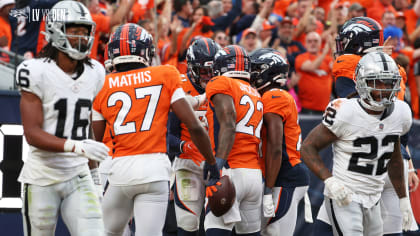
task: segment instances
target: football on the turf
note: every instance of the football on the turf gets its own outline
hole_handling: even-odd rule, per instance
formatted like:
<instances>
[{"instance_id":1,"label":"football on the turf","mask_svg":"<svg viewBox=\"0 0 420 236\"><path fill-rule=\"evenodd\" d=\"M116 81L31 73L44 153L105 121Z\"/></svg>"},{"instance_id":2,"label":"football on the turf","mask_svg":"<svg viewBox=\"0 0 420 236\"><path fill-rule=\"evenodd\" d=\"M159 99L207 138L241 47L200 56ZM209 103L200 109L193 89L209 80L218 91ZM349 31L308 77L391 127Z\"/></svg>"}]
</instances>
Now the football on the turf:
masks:
<instances>
[{"instance_id":1,"label":"football on the turf","mask_svg":"<svg viewBox=\"0 0 420 236\"><path fill-rule=\"evenodd\" d=\"M235 188L232 182L229 177L225 175L221 177L219 181L222 185L216 186L217 190L217 192L213 192L213 196L208 198L210 209L215 216L219 217L228 212L233 205L235 200L236 194Z\"/></svg>"}]
</instances>

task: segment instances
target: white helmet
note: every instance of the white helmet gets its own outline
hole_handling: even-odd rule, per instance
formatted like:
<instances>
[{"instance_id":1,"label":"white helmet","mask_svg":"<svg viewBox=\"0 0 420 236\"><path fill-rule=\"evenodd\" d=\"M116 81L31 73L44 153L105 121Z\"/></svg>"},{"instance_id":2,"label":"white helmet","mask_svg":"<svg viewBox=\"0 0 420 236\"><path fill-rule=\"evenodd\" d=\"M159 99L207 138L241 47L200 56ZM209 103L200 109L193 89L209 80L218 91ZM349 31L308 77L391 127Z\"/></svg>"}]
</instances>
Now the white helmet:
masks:
<instances>
[{"instance_id":1,"label":"white helmet","mask_svg":"<svg viewBox=\"0 0 420 236\"><path fill-rule=\"evenodd\" d=\"M46 31L44 33L48 42L52 43L52 46L67 54L70 57L76 60L83 60L90 52L93 44L95 28L96 25L93 21L88 9L80 2L72 1L61 1L56 3L49 12L46 19ZM86 26L89 31L88 36L72 35L66 35L66 27L70 25L75 25ZM77 38L80 40L77 48L73 48L68 39L68 37ZM86 45L82 44L82 39L88 40Z\"/></svg>"},{"instance_id":2,"label":"white helmet","mask_svg":"<svg viewBox=\"0 0 420 236\"><path fill-rule=\"evenodd\" d=\"M356 68L355 74L356 86L356 90L361 98L360 101L365 108L376 111L381 111L392 104L396 99L395 95L400 89L400 84L401 78L398 67L394 60L388 55L382 52L370 52L361 58ZM392 85L392 88L376 88L376 81L380 81L387 85ZM372 91L379 91L381 101L376 101L372 96ZM382 95L382 92L390 93L390 96Z\"/></svg>"}]
</instances>

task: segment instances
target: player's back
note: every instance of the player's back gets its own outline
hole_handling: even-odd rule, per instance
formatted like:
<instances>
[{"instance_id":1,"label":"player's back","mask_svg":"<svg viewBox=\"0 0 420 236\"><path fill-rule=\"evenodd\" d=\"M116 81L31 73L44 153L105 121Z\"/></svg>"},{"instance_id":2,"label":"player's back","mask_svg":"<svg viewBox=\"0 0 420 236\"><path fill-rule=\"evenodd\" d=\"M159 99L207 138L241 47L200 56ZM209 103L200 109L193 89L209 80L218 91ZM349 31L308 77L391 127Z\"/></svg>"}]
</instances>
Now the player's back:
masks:
<instances>
[{"instance_id":1,"label":"player's back","mask_svg":"<svg viewBox=\"0 0 420 236\"><path fill-rule=\"evenodd\" d=\"M114 158L124 156L154 153L166 153L166 136L168 115L171 103L180 97L180 92L182 92L179 72L172 66L156 66L110 74L106 77L104 85L94 102L94 109L103 115L105 119L110 125L114 146Z\"/></svg>"},{"instance_id":2,"label":"player's back","mask_svg":"<svg viewBox=\"0 0 420 236\"><path fill-rule=\"evenodd\" d=\"M260 133L262 125L263 105L261 97L255 88L251 87L250 84L244 81L223 76L216 76L206 85L206 96L209 98L216 94L225 94L231 96L233 100L236 112L236 131L234 143L228 158L228 163L231 168L245 168L260 169L258 161L258 151L260 140ZM206 115L209 122L209 135L217 151L219 126L216 116L215 116L213 104L209 101L209 108Z\"/></svg>"},{"instance_id":3,"label":"player's back","mask_svg":"<svg viewBox=\"0 0 420 236\"><path fill-rule=\"evenodd\" d=\"M407 104L398 100L380 117L371 116L362 108L357 99L337 99L331 102L327 109L324 117L323 124L337 136L338 140L333 143L333 175L343 181L353 192L364 196L368 195L370 198L355 198L354 200L361 203L371 204L375 204L379 197L382 190L387 170L386 166L394 149L394 144L398 139L398 137L408 132L411 125L411 113Z\"/></svg>"}]
</instances>

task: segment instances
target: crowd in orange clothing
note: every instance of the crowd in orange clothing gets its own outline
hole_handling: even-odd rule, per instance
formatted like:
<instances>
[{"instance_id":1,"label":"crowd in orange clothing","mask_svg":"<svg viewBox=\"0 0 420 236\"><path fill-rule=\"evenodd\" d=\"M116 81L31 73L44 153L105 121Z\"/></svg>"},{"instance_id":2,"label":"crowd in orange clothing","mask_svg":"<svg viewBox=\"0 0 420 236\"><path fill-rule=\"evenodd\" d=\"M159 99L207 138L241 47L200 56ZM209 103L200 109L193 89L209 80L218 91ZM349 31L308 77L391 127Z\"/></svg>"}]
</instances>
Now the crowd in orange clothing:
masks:
<instances>
[{"instance_id":1,"label":"crowd in orange clothing","mask_svg":"<svg viewBox=\"0 0 420 236\"><path fill-rule=\"evenodd\" d=\"M212 38L221 45L240 44L250 53L260 47L271 47L281 51L292 67L287 87L294 96L302 113L317 113L322 112L329 100L335 96L333 86L334 81L331 69L335 51L334 40L340 28L346 20L358 16L369 16L381 24L385 33L391 37L390 41L394 47L392 55L405 70L408 78L406 82L407 91L405 99L411 104L414 117L419 118L420 64L418 60L420 54L420 29L419 25L420 1L408 0L206 0L78 0L88 7L96 24L95 39L91 54L92 58L104 62L105 43L115 27L126 22L137 23L149 31L155 37L157 53L154 64L170 64L176 66L181 73L185 73L187 69L185 58L186 50L191 42L197 37L203 36ZM23 49L13 43L17 37L27 37L19 20L15 23L11 18L10 11L15 8L35 7L33 5L25 6L22 2L28 1L0 0L0 47L6 50L11 50L27 57L34 57L46 43L41 32L45 29L44 22L39 22L36 48ZM310 35L320 41L313 44L314 39L310 39ZM51 4L55 0L40 0ZM8 60L5 56L2 60Z\"/></svg>"}]
</instances>

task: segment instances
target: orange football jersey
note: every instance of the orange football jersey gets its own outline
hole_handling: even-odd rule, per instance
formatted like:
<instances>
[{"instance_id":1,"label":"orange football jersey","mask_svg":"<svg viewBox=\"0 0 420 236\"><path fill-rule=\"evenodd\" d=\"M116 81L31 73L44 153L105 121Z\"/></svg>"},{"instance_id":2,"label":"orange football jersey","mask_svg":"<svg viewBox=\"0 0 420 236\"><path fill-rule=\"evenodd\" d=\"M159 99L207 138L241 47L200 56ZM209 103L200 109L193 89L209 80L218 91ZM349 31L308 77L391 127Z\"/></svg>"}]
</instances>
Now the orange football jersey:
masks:
<instances>
[{"instance_id":1,"label":"orange football jersey","mask_svg":"<svg viewBox=\"0 0 420 236\"><path fill-rule=\"evenodd\" d=\"M351 79L355 81L355 71L359 61L361 58L361 56L352 54L343 54L345 55L340 55L335 61L333 65L332 74L335 80L340 77L345 77ZM398 65L400 73L402 77L402 79L400 83L401 89L397 96L399 100L404 100L404 95L406 88L407 75L405 71L402 67Z\"/></svg>"},{"instance_id":2,"label":"orange football jersey","mask_svg":"<svg viewBox=\"0 0 420 236\"><path fill-rule=\"evenodd\" d=\"M187 75L182 75L182 87L185 93L194 96L200 95L200 94L189 79L188 79ZM190 159L196 160L198 163L205 160L205 158L201 155L202 154L198 152L194 155L186 155L182 153L179 156L179 158ZM184 141L190 141L191 137L189 132L185 124L181 122L181 140ZM194 111L194 112L200 121L201 120L205 118L205 116L207 108L207 103L206 103L199 107L199 109Z\"/></svg>"},{"instance_id":3,"label":"orange football jersey","mask_svg":"<svg viewBox=\"0 0 420 236\"><path fill-rule=\"evenodd\" d=\"M298 121L298 113L295 101L291 95L287 91L280 89L272 89L264 93L262 97L262 101L264 106L264 114L271 113L276 114L282 117L283 123L283 139L282 156L283 160L287 159L292 167L296 165L301 162L300 157L301 134L301 130ZM265 160L263 157L265 157L266 151L267 139L266 141L267 131L264 124L261 133L262 141L262 158L260 158L260 164L263 170L264 175L265 173Z\"/></svg>"},{"instance_id":4,"label":"orange football jersey","mask_svg":"<svg viewBox=\"0 0 420 236\"><path fill-rule=\"evenodd\" d=\"M236 112L236 133L234 143L227 160L230 167L233 168L240 168L261 169L258 160L258 154L260 139L260 132L262 124L263 108L261 97L255 88L251 87L250 84L244 81L223 76L216 76L206 85L206 95L209 102L209 107L207 110L206 116L209 123L209 135L213 146L217 151L219 127L211 99L215 94L223 94L232 96Z\"/></svg>"},{"instance_id":5,"label":"orange football jersey","mask_svg":"<svg viewBox=\"0 0 420 236\"><path fill-rule=\"evenodd\" d=\"M93 109L101 114L107 122L112 133L112 138L114 151L113 158L132 155L152 153L163 153L167 152L166 139L168 114L170 109L171 101L174 97L174 93L178 94L180 89L183 96L180 75L174 66L157 66L111 74L107 75L103 87L95 99L93 105Z\"/></svg>"}]
</instances>

